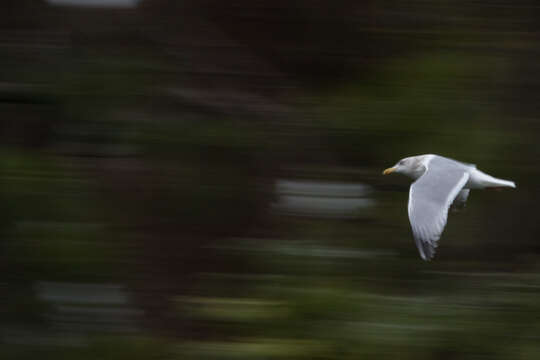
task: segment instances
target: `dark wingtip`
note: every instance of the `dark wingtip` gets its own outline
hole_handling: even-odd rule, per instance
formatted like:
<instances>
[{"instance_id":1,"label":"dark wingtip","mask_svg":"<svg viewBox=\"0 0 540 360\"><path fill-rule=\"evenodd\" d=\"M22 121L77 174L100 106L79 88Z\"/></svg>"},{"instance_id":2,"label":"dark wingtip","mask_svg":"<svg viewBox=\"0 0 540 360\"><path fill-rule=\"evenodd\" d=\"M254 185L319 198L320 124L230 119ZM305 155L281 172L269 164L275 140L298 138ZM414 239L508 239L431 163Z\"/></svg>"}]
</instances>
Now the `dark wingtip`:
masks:
<instances>
[{"instance_id":1,"label":"dark wingtip","mask_svg":"<svg viewBox=\"0 0 540 360\"><path fill-rule=\"evenodd\" d=\"M422 239L415 237L415 242L421 257L424 261L430 261L432 260L434 256L436 251L436 247L426 241L422 241Z\"/></svg>"}]
</instances>

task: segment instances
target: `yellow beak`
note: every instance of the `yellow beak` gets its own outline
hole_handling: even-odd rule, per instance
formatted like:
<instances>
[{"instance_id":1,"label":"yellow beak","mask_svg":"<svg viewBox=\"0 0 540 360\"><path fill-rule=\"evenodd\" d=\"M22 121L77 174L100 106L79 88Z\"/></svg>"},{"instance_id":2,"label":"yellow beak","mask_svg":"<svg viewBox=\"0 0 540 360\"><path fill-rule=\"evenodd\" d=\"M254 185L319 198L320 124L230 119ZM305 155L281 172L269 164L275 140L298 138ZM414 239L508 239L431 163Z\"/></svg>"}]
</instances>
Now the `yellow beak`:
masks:
<instances>
[{"instance_id":1,"label":"yellow beak","mask_svg":"<svg viewBox=\"0 0 540 360\"><path fill-rule=\"evenodd\" d=\"M385 175L387 175L395 171L397 169L394 167L390 167L392 168L388 168L384 170L382 174Z\"/></svg>"}]
</instances>

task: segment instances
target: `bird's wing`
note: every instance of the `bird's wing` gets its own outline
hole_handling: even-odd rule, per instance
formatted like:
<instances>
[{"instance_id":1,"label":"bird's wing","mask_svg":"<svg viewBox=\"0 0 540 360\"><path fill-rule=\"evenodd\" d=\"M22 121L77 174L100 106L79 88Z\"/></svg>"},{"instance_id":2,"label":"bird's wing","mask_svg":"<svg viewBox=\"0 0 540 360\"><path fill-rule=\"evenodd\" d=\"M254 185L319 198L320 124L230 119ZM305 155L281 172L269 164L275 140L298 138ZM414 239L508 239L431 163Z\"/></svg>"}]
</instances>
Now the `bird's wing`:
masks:
<instances>
[{"instance_id":1,"label":"bird's wing","mask_svg":"<svg viewBox=\"0 0 540 360\"><path fill-rule=\"evenodd\" d=\"M468 198L470 190L468 189L462 189L458 194L454 200L451 206L451 210L458 211L464 208Z\"/></svg>"},{"instance_id":2,"label":"bird's wing","mask_svg":"<svg viewBox=\"0 0 540 360\"><path fill-rule=\"evenodd\" d=\"M411 185L409 194L408 213L415 241L421 256L423 260L430 260L434 255L437 243L443 231L447 221L448 209L469 178L469 174L466 166L451 160L440 157L435 157L427 164L425 173L416 181Z\"/></svg>"}]
</instances>

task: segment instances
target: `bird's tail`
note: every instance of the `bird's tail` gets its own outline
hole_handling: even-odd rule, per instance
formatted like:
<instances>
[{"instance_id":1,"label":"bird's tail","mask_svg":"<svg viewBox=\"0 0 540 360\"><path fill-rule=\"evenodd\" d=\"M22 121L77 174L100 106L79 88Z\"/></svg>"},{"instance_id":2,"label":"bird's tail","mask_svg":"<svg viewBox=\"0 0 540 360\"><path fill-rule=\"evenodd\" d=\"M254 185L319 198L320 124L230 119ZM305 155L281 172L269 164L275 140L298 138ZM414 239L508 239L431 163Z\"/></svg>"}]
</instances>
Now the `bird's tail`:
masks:
<instances>
[{"instance_id":1,"label":"bird's tail","mask_svg":"<svg viewBox=\"0 0 540 360\"><path fill-rule=\"evenodd\" d=\"M480 188L516 188L516 184L512 181L500 179L496 178L481 171L477 170L473 172L473 176L474 182L480 186Z\"/></svg>"},{"instance_id":2,"label":"bird's tail","mask_svg":"<svg viewBox=\"0 0 540 360\"><path fill-rule=\"evenodd\" d=\"M487 187L501 188L503 187L516 188L516 186L514 182L512 181L494 178L492 177L489 181Z\"/></svg>"},{"instance_id":3,"label":"bird's tail","mask_svg":"<svg viewBox=\"0 0 540 360\"><path fill-rule=\"evenodd\" d=\"M516 184L512 181L508 180L498 179L479 170L478 169L474 169L471 174L472 176L472 184L471 189L478 188L482 189L489 188L515 188Z\"/></svg>"}]
</instances>

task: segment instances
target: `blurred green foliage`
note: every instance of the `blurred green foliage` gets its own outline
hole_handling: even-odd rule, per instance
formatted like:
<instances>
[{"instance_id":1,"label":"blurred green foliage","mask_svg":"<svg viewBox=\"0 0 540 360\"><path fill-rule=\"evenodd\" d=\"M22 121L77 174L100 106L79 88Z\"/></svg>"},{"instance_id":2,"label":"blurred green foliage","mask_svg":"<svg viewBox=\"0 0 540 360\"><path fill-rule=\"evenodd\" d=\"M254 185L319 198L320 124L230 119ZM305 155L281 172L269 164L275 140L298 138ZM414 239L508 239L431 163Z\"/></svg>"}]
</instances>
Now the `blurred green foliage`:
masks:
<instances>
[{"instance_id":1,"label":"blurred green foliage","mask_svg":"<svg viewBox=\"0 0 540 360\"><path fill-rule=\"evenodd\" d=\"M537 205L540 66L536 60L539 14L535 2L344 1L332 6L304 1L237 2L144 0L134 9L82 8L52 5L44 1L10 1L0 6L0 18L8 20L0 30L0 254L0 358L162 359L481 359L538 359L540 286ZM408 180L380 177L380 171L401 157L432 152L476 164L487 173L517 181L518 190L504 193L472 192L467 210L451 215L435 261L425 264L418 256L411 237L406 212ZM288 215L274 206L281 196L275 184L283 180L367 185L364 197L371 201L348 218Z\"/></svg>"}]
</instances>

